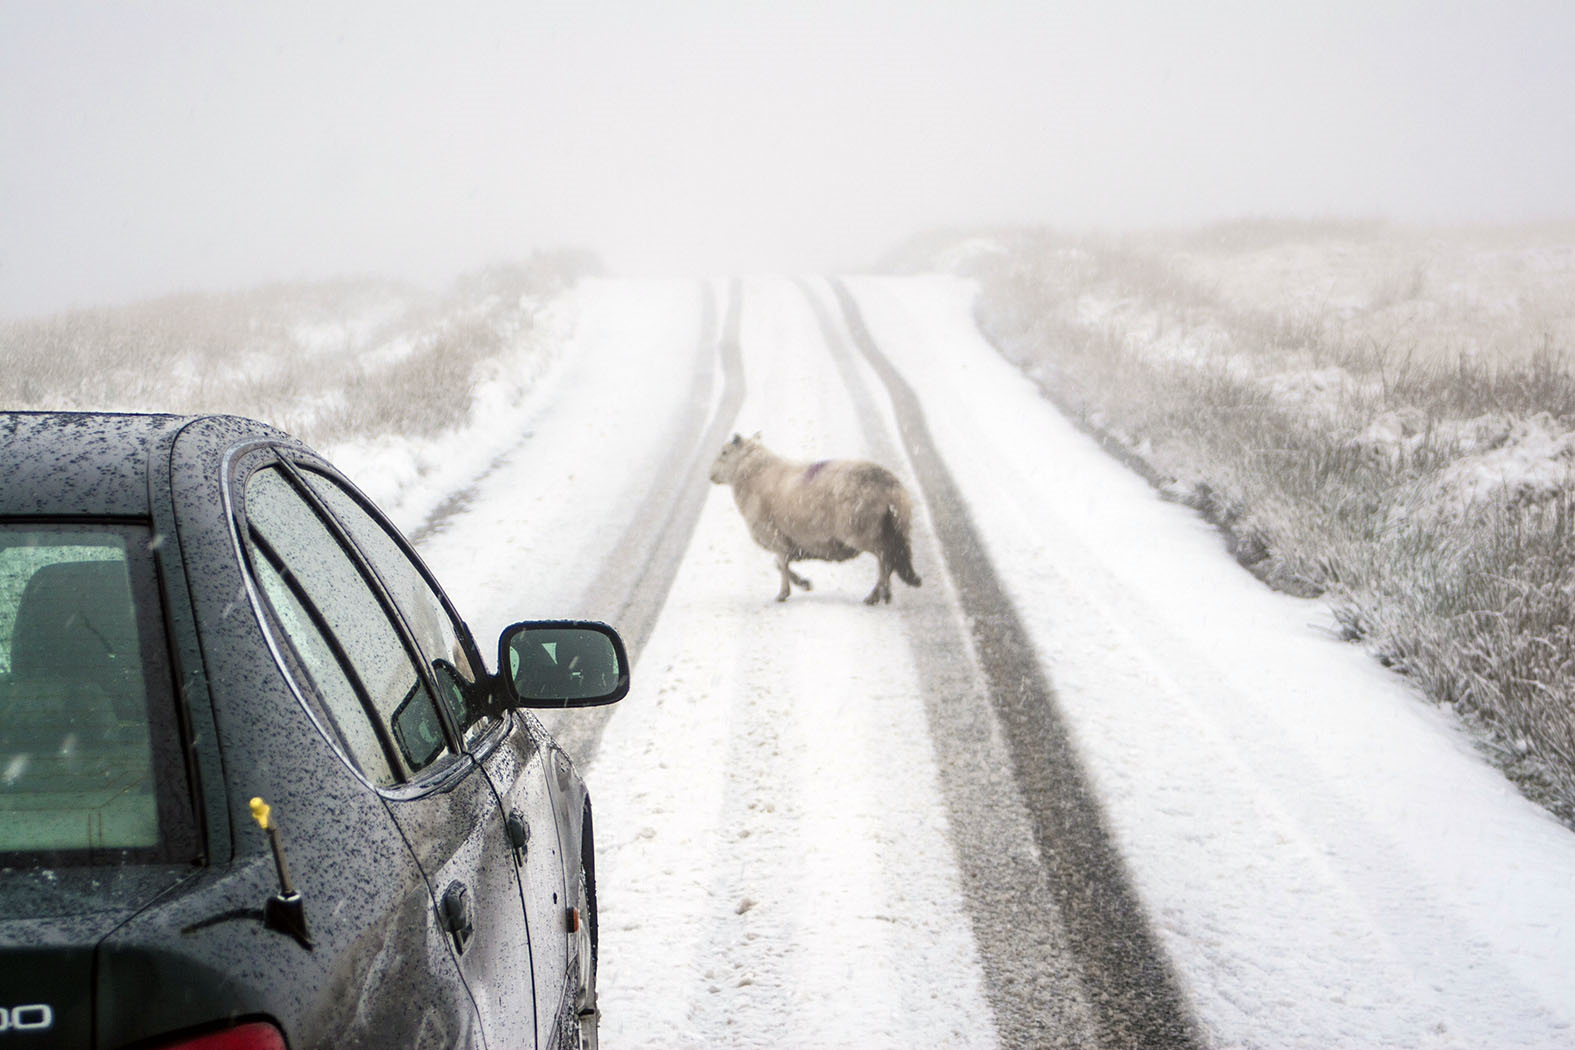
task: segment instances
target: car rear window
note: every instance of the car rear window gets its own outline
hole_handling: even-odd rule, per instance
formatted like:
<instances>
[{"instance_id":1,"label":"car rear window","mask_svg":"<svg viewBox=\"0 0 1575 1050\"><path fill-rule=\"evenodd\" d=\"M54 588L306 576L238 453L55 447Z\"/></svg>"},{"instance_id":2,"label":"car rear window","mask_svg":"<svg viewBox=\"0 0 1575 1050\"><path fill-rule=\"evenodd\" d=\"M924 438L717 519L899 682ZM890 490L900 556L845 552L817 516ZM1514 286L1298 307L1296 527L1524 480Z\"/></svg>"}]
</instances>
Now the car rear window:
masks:
<instances>
[{"instance_id":1,"label":"car rear window","mask_svg":"<svg viewBox=\"0 0 1575 1050\"><path fill-rule=\"evenodd\" d=\"M163 859L168 850L169 785L184 778L171 769L160 773L155 736L172 737L167 665L146 529L133 526L0 526L0 866L14 862L16 855L43 855L58 863Z\"/></svg>"}]
</instances>

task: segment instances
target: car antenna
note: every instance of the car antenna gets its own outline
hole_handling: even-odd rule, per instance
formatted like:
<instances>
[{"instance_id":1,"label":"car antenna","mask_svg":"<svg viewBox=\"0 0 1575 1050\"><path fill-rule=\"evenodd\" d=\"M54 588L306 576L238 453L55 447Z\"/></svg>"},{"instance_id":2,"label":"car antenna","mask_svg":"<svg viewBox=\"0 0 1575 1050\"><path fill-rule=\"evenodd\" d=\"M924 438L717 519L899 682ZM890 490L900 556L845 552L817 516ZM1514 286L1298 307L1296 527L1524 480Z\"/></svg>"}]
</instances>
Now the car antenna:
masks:
<instances>
[{"instance_id":1,"label":"car antenna","mask_svg":"<svg viewBox=\"0 0 1575 1050\"><path fill-rule=\"evenodd\" d=\"M312 944L308 931L304 909L304 899L292 886L277 824L272 818L272 807L260 797L253 797L249 803L252 816L269 837L281 888L280 893L266 899L264 911L264 925L268 928L290 935L310 951Z\"/></svg>"}]
</instances>

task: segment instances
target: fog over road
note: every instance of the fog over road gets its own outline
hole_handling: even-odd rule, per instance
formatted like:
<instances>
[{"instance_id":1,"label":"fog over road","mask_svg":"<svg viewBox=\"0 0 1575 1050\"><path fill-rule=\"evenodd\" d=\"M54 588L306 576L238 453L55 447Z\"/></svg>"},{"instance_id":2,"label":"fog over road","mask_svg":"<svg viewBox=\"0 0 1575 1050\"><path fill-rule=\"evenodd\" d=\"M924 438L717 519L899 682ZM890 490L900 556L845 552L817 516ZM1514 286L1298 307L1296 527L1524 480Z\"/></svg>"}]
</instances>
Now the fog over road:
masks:
<instances>
[{"instance_id":1,"label":"fog over road","mask_svg":"<svg viewBox=\"0 0 1575 1050\"><path fill-rule=\"evenodd\" d=\"M578 325L511 426L521 441L422 530L421 550L485 639L514 616L590 616L615 622L637 651L634 691L618 708L553 716L552 729L583 766L596 803L604 1032L609 1046L1458 1045L1546 1045L1569 1035L1575 1000L1557 976L1575 964L1575 937L1559 937L1575 870L1572 836L1511 793L1447 723L1356 652L1319 632L1317 605L1265 593L1187 510L1163 503L1078 434L971 330L965 288L945 281L755 279L732 282L589 282L578 291ZM709 459L735 429L793 458L865 457L887 464L915 489L917 590L898 584L892 606L864 607L874 559L799 565L816 587L778 605L772 556L753 545L726 489L706 484ZM1494 827L1493 850L1465 830L1472 823Z\"/></svg>"}]
</instances>

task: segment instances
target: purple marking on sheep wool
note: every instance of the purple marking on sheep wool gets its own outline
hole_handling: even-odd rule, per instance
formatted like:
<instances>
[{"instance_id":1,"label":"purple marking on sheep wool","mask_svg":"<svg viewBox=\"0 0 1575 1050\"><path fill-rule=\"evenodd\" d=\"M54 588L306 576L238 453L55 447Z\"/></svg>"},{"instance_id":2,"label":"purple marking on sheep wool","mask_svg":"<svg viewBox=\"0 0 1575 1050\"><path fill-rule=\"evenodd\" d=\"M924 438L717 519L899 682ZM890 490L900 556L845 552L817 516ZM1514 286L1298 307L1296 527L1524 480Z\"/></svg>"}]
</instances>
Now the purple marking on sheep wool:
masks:
<instances>
[{"instance_id":1,"label":"purple marking on sheep wool","mask_svg":"<svg viewBox=\"0 0 1575 1050\"><path fill-rule=\"evenodd\" d=\"M826 460L822 460L811 464L806 470L804 476L804 481L810 481L814 479L817 474L832 461Z\"/></svg>"}]
</instances>

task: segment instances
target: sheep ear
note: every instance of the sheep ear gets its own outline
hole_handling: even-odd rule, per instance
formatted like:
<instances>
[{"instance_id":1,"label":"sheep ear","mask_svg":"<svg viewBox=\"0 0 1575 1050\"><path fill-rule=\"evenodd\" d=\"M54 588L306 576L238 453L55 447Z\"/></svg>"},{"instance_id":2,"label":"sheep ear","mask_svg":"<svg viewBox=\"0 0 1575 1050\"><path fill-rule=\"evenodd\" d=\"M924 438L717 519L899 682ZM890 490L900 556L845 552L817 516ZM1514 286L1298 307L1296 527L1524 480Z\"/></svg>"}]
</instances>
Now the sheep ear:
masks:
<instances>
[{"instance_id":1,"label":"sheep ear","mask_svg":"<svg viewBox=\"0 0 1575 1050\"><path fill-rule=\"evenodd\" d=\"M749 440L757 442L762 439L762 431L757 431Z\"/></svg>"}]
</instances>

